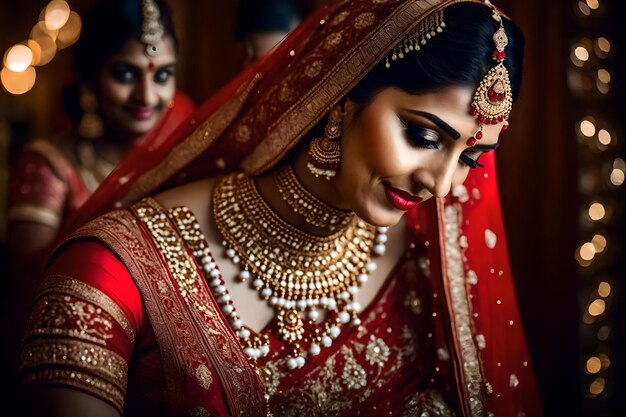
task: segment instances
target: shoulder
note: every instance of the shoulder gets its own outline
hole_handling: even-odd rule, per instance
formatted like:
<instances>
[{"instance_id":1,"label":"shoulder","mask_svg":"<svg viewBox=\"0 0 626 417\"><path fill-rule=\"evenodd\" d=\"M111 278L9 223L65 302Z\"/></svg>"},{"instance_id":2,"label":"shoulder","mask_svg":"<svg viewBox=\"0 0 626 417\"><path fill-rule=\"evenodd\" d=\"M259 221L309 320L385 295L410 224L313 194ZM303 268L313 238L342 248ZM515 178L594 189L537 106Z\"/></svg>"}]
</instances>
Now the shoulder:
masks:
<instances>
[{"instance_id":1,"label":"shoulder","mask_svg":"<svg viewBox=\"0 0 626 417\"><path fill-rule=\"evenodd\" d=\"M169 189L155 196L154 199L167 210L177 207L187 207L195 216L197 220L201 225L206 224L209 220L209 215L211 208L212 193L216 180L214 177L193 182L180 186Z\"/></svg>"}]
</instances>

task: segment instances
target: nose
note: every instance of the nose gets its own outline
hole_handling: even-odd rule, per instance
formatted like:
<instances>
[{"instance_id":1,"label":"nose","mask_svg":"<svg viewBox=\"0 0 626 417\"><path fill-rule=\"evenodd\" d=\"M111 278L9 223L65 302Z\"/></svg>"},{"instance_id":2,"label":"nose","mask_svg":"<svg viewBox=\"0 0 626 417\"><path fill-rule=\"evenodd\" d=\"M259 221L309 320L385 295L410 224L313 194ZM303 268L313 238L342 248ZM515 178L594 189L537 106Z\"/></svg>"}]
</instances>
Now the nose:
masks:
<instances>
[{"instance_id":1,"label":"nose","mask_svg":"<svg viewBox=\"0 0 626 417\"><path fill-rule=\"evenodd\" d=\"M437 159L434 155L429 165L420 167L414 174L414 180L419 184L424 187L435 197L445 197L450 191L455 173L458 167L458 157L452 152L448 153L440 153L441 157Z\"/></svg>"},{"instance_id":2,"label":"nose","mask_svg":"<svg viewBox=\"0 0 626 417\"><path fill-rule=\"evenodd\" d=\"M146 107L155 107L158 103L159 98L152 78L151 74L144 74L136 85L135 89L133 93L135 101L139 104Z\"/></svg>"}]
</instances>

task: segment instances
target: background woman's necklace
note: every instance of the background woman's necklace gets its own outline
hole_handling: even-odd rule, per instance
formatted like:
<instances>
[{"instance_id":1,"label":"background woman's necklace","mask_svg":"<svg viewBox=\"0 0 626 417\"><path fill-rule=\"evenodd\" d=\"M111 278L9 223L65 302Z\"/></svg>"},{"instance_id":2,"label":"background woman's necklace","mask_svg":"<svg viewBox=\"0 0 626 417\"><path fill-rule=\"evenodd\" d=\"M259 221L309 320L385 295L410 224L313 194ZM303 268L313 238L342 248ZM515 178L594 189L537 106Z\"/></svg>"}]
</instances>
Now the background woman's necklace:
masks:
<instances>
[{"instance_id":1,"label":"background woman's necklace","mask_svg":"<svg viewBox=\"0 0 626 417\"><path fill-rule=\"evenodd\" d=\"M107 161L96 153L94 142L92 141L84 139L79 139L77 143L77 156L79 168L82 177L88 189L93 193L98 186L110 173L114 169L115 165Z\"/></svg>"},{"instance_id":2,"label":"background woman's necklace","mask_svg":"<svg viewBox=\"0 0 626 417\"><path fill-rule=\"evenodd\" d=\"M250 281L252 285L274 310L278 321L278 330L281 337L289 346L290 354L286 365L291 369L303 366L307 357L317 355L323 347L329 347L340 334L344 324L360 325L360 305L355 300L360 285L367 281L370 272L376 270L376 263L371 260L374 245L379 256L383 254L387 228L375 228L354 216L347 226L332 235L323 237L308 234L283 221L262 199L251 178L239 173L224 177L216 184L213 195L213 209L215 221L224 241L227 256L242 269L238 276L241 281ZM269 353L268 336L252 337L250 330L242 325L228 296L221 309L229 318L242 343L245 354L255 359ZM203 270L212 278L210 286L217 289L216 299L224 301L220 274L210 256L203 256ZM309 326L305 326L303 319L309 321Z\"/></svg>"}]
</instances>

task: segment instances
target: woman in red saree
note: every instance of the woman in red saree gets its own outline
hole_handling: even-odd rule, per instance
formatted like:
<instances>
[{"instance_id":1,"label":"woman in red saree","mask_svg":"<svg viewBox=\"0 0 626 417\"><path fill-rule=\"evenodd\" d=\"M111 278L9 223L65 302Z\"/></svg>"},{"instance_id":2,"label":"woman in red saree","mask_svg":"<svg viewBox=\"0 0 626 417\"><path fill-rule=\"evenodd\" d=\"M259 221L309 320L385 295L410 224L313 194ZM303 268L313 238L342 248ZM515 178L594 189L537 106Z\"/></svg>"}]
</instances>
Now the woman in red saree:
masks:
<instances>
[{"instance_id":1,"label":"woman in red saree","mask_svg":"<svg viewBox=\"0 0 626 417\"><path fill-rule=\"evenodd\" d=\"M18 327L22 324L35 292L47 257L60 236L60 229L73 217L128 150L152 129L162 136L166 136L193 111L193 105L187 95L176 91L175 72L177 49L170 13L152 1L124 0L104 4L93 9L86 18L81 36L74 48L74 66L78 81L64 90L64 102L68 114L75 122L73 128L55 138L35 140L27 145L12 167L8 203L8 248L11 261L13 296ZM158 25L156 35L141 29L144 24ZM156 14L141 9L148 4L154 4ZM155 53L147 53L147 47L155 47Z\"/></svg>"},{"instance_id":2,"label":"woman in red saree","mask_svg":"<svg viewBox=\"0 0 626 417\"><path fill-rule=\"evenodd\" d=\"M541 407L511 281L492 154L518 91L523 40L517 29L490 2L429 0L361 0L336 2L320 9L288 36L282 44L213 97L159 147L135 150L92 198L84 216L96 216L112 207L126 207L95 218L70 236L52 258L25 336L22 355L22 384L31 403L55 405L46 413L119 415L318 416L398 415L415 416L542 416Z\"/></svg>"}]
</instances>

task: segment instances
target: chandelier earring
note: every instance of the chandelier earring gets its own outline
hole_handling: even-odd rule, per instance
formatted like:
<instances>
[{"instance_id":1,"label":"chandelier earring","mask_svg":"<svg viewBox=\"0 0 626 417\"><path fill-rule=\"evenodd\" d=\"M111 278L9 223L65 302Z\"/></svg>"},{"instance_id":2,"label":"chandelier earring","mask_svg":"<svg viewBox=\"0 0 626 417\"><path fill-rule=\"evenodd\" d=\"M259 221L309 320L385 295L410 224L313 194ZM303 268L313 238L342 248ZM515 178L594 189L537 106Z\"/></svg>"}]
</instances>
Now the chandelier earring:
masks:
<instances>
[{"instance_id":1,"label":"chandelier earring","mask_svg":"<svg viewBox=\"0 0 626 417\"><path fill-rule=\"evenodd\" d=\"M309 157L308 168L316 177L323 176L328 180L335 176L341 161L341 148L340 141L342 130L342 112L340 106L336 106L329 112L329 120L324 129L324 136L318 137L311 140L308 151Z\"/></svg>"},{"instance_id":2,"label":"chandelier earring","mask_svg":"<svg viewBox=\"0 0 626 417\"><path fill-rule=\"evenodd\" d=\"M101 119L97 112L98 104L97 98L94 92L90 89L86 88L82 88L79 100L80 107L83 112L83 116L79 122L77 130L79 135L85 139L94 140L102 136L104 127Z\"/></svg>"}]
</instances>

